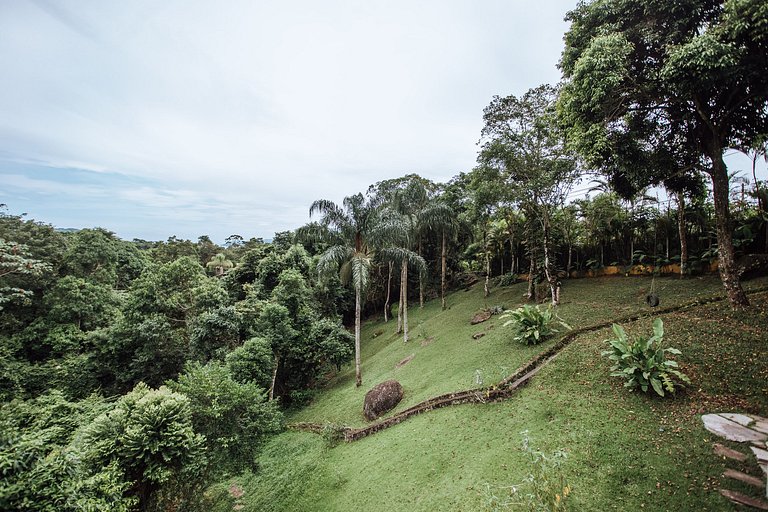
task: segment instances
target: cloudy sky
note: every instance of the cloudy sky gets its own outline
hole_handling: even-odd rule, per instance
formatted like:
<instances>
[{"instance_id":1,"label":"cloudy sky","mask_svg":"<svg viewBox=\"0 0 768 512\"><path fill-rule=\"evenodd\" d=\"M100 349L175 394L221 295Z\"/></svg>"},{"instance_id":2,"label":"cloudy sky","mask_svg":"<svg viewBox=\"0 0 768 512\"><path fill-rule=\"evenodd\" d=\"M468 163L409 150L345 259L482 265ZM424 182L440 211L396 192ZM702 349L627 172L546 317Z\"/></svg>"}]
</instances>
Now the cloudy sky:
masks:
<instances>
[{"instance_id":1,"label":"cloudy sky","mask_svg":"<svg viewBox=\"0 0 768 512\"><path fill-rule=\"evenodd\" d=\"M558 81L557 63L566 26L563 17L577 0L513 1L506 0L362 1L285 1L245 0L208 1L0 0L0 200L9 210L62 227L106 227L124 238L165 239L171 235L194 239L205 233L220 243L229 233L270 238L273 232L295 228L308 221L308 206L317 198L339 201L375 182L413 172L440 182L474 166L483 108L494 95L521 94L529 88Z\"/></svg>"}]
</instances>

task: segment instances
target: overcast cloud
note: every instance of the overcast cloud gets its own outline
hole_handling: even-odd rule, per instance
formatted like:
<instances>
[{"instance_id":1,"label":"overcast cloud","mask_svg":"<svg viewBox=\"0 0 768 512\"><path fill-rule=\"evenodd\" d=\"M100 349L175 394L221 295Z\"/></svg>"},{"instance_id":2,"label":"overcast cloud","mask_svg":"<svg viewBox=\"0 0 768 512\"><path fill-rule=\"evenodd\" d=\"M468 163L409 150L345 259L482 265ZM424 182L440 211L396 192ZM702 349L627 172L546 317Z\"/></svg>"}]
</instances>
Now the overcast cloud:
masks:
<instances>
[{"instance_id":1,"label":"overcast cloud","mask_svg":"<svg viewBox=\"0 0 768 512\"><path fill-rule=\"evenodd\" d=\"M0 201L8 204L11 213L29 212L30 216L63 227L103 226L126 238L166 239L170 234L193 239L205 233L220 242L231 233L269 238L273 232L295 228L308 221L308 204L321 197L339 201L377 181L413 172L440 182L474 166L483 108L494 95L521 94L529 88L558 81L557 64L566 27L563 16L577 1L359 1L123 1L0 0Z\"/></svg>"}]
</instances>

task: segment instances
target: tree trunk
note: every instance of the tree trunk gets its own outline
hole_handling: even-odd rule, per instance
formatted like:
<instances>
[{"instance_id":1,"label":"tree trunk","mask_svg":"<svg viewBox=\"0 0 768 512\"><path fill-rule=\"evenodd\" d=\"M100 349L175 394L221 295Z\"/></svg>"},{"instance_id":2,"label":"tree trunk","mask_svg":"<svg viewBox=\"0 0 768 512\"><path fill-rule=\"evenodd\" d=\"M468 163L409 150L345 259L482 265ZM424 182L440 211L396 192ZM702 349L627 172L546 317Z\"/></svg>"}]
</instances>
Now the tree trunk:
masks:
<instances>
[{"instance_id":1,"label":"tree trunk","mask_svg":"<svg viewBox=\"0 0 768 512\"><path fill-rule=\"evenodd\" d=\"M403 321L402 323L403 317L403 284L402 286L403 280L403 270L401 266L401 268L399 294L398 316L396 334L400 334L402 331Z\"/></svg>"},{"instance_id":2,"label":"tree trunk","mask_svg":"<svg viewBox=\"0 0 768 512\"><path fill-rule=\"evenodd\" d=\"M446 238L444 230L442 237L441 256L441 302L442 310L446 309L445 293L446 289L446 269L447 265L446 256Z\"/></svg>"},{"instance_id":3,"label":"tree trunk","mask_svg":"<svg viewBox=\"0 0 768 512\"><path fill-rule=\"evenodd\" d=\"M401 274L402 305L402 316L403 338L404 343L408 341L408 297L407 293L408 275L408 270L407 261L403 259Z\"/></svg>"},{"instance_id":4,"label":"tree trunk","mask_svg":"<svg viewBox=\"0 0 768 512\"><path fill-rule=\"evenodd\" d=\"M489 289L490 267L490 253L488 245L487 237L487 233L483 233L484 242L485 264L485 274L486 272L484 287L484 297L488 297L490 293Z\"/></svg>"},{"instance_id":5,"label":"tree trunk","mask_svg":"<svg viewBox=\"0 0 768 512\"><path fill-rule=\"evenodd\" d=\"M274 353L275 366L273 371L271 383L268 395L270 401L274 399L274 393L276 382L276 378L278 373L279 363L279 355L276 353Z\"/></svg>"},{"instance_id":6,"label":"tree trunk","mask_svg":"<svg viewBox=\"0 0 768 512\"><path fill-rule=\"evenodd\" d=\"M393 270L393 262L390 261L388 265L388 271L387 288L385 304L384 309L384 323L388 322L388 318L390 305L391 283L392 276Z\"/></svg>"},{"instance_id":7,"label":"tree trunk","mask_svg":"<svg viewBox=\"0 0 768 512\"><path fill-rule=\"evenodd\" d=\"M685 201L683 192L677 192L678 208L678 229L680 241L681 256L680 259L680 277L683 278L688 272L688 254L687 233L685 221Z\"/></svg>"},{"instance_id":8,"label":"tree trunk","mask_svg":"<svg viewBox=\"0 0 768 512\"><path fill-rule=\"evenodd\" d=\"M536 271L535 256L533 253L529 256L531 257L529 270L528 279L527 300L531 301L535 300L535 288L534 275Z\"/></svg>"},{"instance_id":9,"label":"tree trunk","mask_svg":"<svg viewBox=\"0 0 768 512\"><path fill-rule=\"evenodd\" d=\"M510 229L508 232L509 238L511 257L511 268L510 273L515 275L516 267L516 253L514 243L514 234Z\"/></svg>"},{"instance_id":10,"label":"tree trunk","mask_svg":"<svg viewBox=\"0 0 768 512\"><path fill-rule=\"evenodd\" d=\"M761 193L760 186L756 176L756 164L759 153L756 149L752 159L752 172L755 191L755 196L757 197L758 205L758 211L764 214L768 209L768 205L765 204L763 195ZM768 254L768 220L765 221L765 230L764 253Z\"/></svg>"},{"instance_id":11,"label":"tree trunk","mask_svg":"<svg viewBox=\"0 0 768 512\"><path fill-rule=\"evenodd\" d=\"M710 175L712 181L718 248L718 264L721 278L732 306L736 308L741 308L749 305L748 299L741 286L739 276L735 266L734 251L732 239L731 219L728 202L729 188L729 182L727 174L727 169L722 157L722 148L718 147L711 148L710 157L712 164Z\"/></svg>"},{"instance_id":12,"label":"tree trunk","mask_svg":"<svg viewBox=\"0 0 768 512\"><path fill-rule=\"evenodd\" d=\"M356 287L355 314L355 369L356 387L360 387L362 385L361 370L360 338L361 338L360 332L361 322L361 291L359 287Z\"/></svg>"},{"instance_id":13,"label":"tree trunk","mask_svg":"<svg viewBox=\"0 0 768 512\"><path fill-rule=\"evenodd\" d=\"M568 250L567 273L567 277L570 278L572 265L572 254L573 250L572 248L572 244L568 243Z\"/></svg>"},{"instance_id":14,"label":"tree trunk","mask_svg":"<svg viewBox=\"0 0 768 512\"><path fill-rule=\"evenodd\" d=\"M419 274L419 307L423 309L424 303L424 293L423 276L421 272ZM419 237L418 251L418 255L422 257L422 244L421 237Z\"/></svg>"},{"instance_id":15,"label":"tree trunk","mask_svg":"<svg viewBox=\"0 0 768 512\"><path fill-rule=\"evenodd\" d=\"M543 233L544 268L544 270L550 288L551 298L551 304L554 308L559 305L559 288L557 276L550 259L550 233L548 219L546 218L542 221Z\"/></svg>"}]
</instances>

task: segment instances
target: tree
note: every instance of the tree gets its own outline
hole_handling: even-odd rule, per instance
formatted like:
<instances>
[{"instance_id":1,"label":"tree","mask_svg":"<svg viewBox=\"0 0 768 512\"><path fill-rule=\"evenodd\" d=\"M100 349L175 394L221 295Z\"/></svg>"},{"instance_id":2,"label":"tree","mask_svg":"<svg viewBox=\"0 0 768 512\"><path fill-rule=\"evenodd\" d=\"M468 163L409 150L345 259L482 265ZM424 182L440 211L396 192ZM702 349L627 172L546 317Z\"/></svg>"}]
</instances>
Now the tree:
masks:
<instances>
[{"instance_id":1,"label":"tree","mask_svg":"<svg viewBox=\"0 0 768 512\"><path fill-rule=\"evenodd\" d=\"M694 148L699 162L690 162L692 170L700 163L705 165L711 180L715 205L720 275L733 307L746 306L748 302L735 267L728 193L728 172L723 157L725 149L753 147L760 136L768 131L768 82L764 79L768 65L768 10L762 0L749 0L656 2L652 0L600 0L581 4L566 16L572 24L566 36L560 67L566 80L559 104L562 122L568 127L570 144L594 167L633 188L657 183L673 175L691 171L672 164L680 148Z\"/></svg>"},{"instance_id":2,"label":"tree","mask_svg":"<svg viewBox=\"0 0 768 512\"><path fill-rule=\"evenodd\" d=\"M565 145L564 135L556 123L555 110L556 89L547 84L528 91L519 98L512 96L502 98L497 96L484 111L485 125L482 132L482 146L479 157L481 164L497 168L505 174L514 197L519 202L528 219L535 220L540 230L540 247L543 258L543 267L551 292L552 306L559 305L559 290L552 235L552 220L554 212L563 203L575 180L577 168L574 159Z\"/></svg>"},{"instance_id":3,"label":"tree","mask_svg":"<svg viewBox=\"0 0 768 512\"><path fill-rule=\"evenodd\" d=\"M310 217L315 214L321 214L319 224L305 226L307 230L300 234L305 237L314 238L325 237L332 245L322 255L318 264L318 271L322 274L338 268L343 283L347 284L351 283L355 293L355 364L356 386L360 386L362 382L360 363L360 327L363 296L369 284L371 267L378 248L384 247L386 241L401 239L403 235L403 225L396 222L382 222L379 213L380 202L376 199L367 198L361 194L345 197L342 208L329 200L316 200L310 207ZM386 248L379 251L388 259L395 259L396 255L406 256L412 259L418 258L409 251L397 248Z\"/></svg>"},{"instance_id":4,"label":"tree","mask_svg":"<svg viewBox=\"0 0 768 512\"><path fill-rule=\"evenodd\" d=\"M203 467L205 438L193 430L191 402L187 397L163 387L152 389L141 382L129 393L118 400L113 409L97 416L84 432L83 443L89 447L87 458L95 467L105 467L115 462L132 484L131 494L138 498L139 510L147 510L152 502L158 503L162 499L158 492L163 486L173 485L184 486L193 484L201 474Z\"/></svg>"},{"instance_id":5,"label":"tree","mask_svg":"<svg viewBox=\"0 0 768 512\"><path fill-rule=\"evenodd\" d=\"M7 276L16 275L39 275L51 270L51 265L30 257L29 250L26 245L10 242L0 238L0 286L0 311L3 307L3 304L15 299L28 299L32 292L26 289L17 286L7 285L5 283Z\"/></svg>"},{"instance_id":6,"label":"tree","mask_svg":"<svg viewBox=\"0 0 768 512\"><path fill-rule=\"evenodd\" d=\"M231 269L234 265L232 261L227 258L225 254L221 253L218 253L210 259L210 261L205 265L209 269L213 269L215 273L216 277L222 277L227 270Z\"/></svg>"},{"instance_id":7,"label":"tree","mask_svg":"<svg viewBox=\"0 0 768 512\"><path fill-rule=\"evenodd\" d=\"M190 400L191 422L195 432L204 436L208 466L218 475L228 470L239 471L253 466L259 446L267 435L278 432L282 426L282 414L276 403L266 401L265 390L254 382L237 382L227 367L218 362L211 362L206 365L190 363L176 381L169 381L165 384L171 390L186 396Z\"/></svg>"}]
</instances>

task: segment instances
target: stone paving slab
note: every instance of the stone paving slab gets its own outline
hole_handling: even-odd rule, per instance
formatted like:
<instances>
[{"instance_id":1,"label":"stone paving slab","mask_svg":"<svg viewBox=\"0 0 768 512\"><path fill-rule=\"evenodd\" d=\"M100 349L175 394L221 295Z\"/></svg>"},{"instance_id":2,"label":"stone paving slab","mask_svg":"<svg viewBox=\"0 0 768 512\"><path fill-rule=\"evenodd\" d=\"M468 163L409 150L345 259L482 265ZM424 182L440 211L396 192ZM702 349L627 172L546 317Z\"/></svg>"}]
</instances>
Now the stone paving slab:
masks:
<instances>
[{"instance_id":1,"label":"stone paving slab","mask_svg":"<svg viewBox=\"0 0 768 512\"><path fill-rule=\"evenodd\" d=\"M747 415L735 413L720 413L719 415L737 423L743 426L748 426L756 421L753 418Z\"/></svg>"},{"instance_id":2,"label":"stone paving slab","mask_svg":"<svg viewBox=\"0 0 768 512\"><path fill-rule=\"evenodd\" d=\"M741 442L765 442L768 438L768 434L754 430L737 422L718 414L705 414L702 418L705 428L709 431L719 436L732 441Z\"/></svg>"},{"instance_id":3,"label":"stone paving slab","mask_svg":"<svg viewBox=\"0 0 768 512\"><path fill-rule=\"evenodd\" d=\"M762 465L764 464L768 464L768 451L757 447L751 446L750 448L757 458L758 464Z\"/></svg>"}]
</instances>

